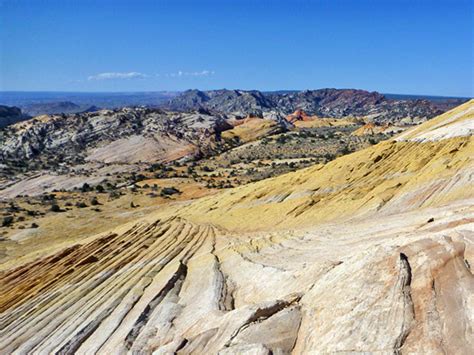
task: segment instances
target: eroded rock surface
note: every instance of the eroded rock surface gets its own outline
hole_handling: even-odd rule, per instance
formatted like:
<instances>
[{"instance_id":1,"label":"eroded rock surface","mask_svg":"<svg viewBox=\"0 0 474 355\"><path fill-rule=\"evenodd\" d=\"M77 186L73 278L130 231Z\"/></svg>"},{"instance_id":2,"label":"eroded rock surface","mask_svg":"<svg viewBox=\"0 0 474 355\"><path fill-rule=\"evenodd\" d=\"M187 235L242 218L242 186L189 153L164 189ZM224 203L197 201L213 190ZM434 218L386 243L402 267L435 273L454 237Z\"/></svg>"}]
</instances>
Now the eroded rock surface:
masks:
<instances>
[{"instance_id":1,"label":"eroded rock surface","mask_svg":"<svg viewBox=\"0 0 474 355\"><path fill-rule=\"evenodd\" d=\"M109 233L81 245L76 245L43 259L1 272L2 299L0 304L2 333L0 348L3 353L57 352L62 353L174 352L183 353L321 353L348 352L467 353L473 345L471 309L474 279L470 269L474 239L474 211L469 204L446 209L429 210L417 216L410 214L385 218L383 223L376 219L341 225L323 225L316 231L234 235L210 225L200 225L181 219L137 223L122 233ZM435 216L436 223L425 224L427 216Z\"/></svg>"}]
</instances>

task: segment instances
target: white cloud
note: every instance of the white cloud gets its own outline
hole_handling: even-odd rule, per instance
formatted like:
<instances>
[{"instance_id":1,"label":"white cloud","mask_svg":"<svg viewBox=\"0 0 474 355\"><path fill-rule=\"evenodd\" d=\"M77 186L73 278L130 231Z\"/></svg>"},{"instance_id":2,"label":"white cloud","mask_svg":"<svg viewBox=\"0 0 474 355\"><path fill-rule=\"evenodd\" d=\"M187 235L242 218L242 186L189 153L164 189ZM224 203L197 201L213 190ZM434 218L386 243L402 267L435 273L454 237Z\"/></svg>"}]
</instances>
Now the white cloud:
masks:
<instances>
[{"instance_id":1,"label":"white cloud","mask_svg":"<svg viewBox=\"0 0 474 355\"><path fill-rule=\"evenodd\" d=\"M148 75L142 73L136 72L105 72L107 73L102 73L95 75L90 76L89 75L88 80L104 80L123 79L143 79L148 77Z\"/></svg>"},{"instance_id":2,"label":"white cloud","mask_svg":"<svg viewBox=\"0 0 474 355\"><path fill-rule=\"evenodd\" d=\"M201 77L214 75L216 73L213 71L207 70L203 70L201 71L189 72L179 71L175 73L171 73L165 75L167 76L172 77L183 77L188 76Z\"/></svg>"},{"instance_id":3,"label":"white cloud","mask_svg":"<svg viewBox=\"0 0 474 355\"><path fill-rule=\"evenodd\" d=\"M90 81L99 80L97 81L106 80L120 80L141 79L150 78L149 75L138 72L107 72L89 76L87 79ZM164 74L163 77L205 77L210 76L215 74L215 72L211 70L206 70L190 72L180 71ZM150 77L160 77L160 74L155 74Z\"/></svg>"}]
</instances>

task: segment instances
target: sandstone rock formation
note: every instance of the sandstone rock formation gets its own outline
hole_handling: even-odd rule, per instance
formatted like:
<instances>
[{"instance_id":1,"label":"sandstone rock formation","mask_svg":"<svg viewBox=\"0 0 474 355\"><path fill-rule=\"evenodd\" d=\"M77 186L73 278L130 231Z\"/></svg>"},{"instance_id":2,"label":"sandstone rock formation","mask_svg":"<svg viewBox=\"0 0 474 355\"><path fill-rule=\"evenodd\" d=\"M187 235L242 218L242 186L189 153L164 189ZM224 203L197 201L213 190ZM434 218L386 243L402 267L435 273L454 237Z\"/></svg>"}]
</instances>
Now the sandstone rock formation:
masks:
<instances>
[{"instance_id":1,"label":"sandstone rock formation","mask_svg":"<svg viewBox=\"0 0 474 355\"><path fill-rule=\"evenodd\" d=\"M176 157L204 153L212 148L217 136L223 130L232 128L222 116L196 112L184 113L167 112L155 109L137 108L124 108L117 110L106 110L70 115L45 115L8 127L5 132L0 138L0 157L5 160L24 160L33 158L40 155L62 155L78 160L89 160L110 161L117 152L117 145L121 146L123 152L127 152L125 162L143 160L141 156L143 149L149 150L155 161L165 161L171 156ZM138 154L133 154L133 149L138 146L142 146ZM142 140L142 144L134 144L136 139ZM115 156L116 161L122 159Z\"/></svg>"},{"instance_id":2,"label":"sandstone rock formation","mask_svg":"<svg viewBox=\"0 0 474 355\"><path fill-rule=\"evenodd\" d=\"M68 244L66 235L63 249L9 260L0 265L0 329L0 353L40 353L273 354L366 353L469 354L474 347L473 320L474 280L471 267L474 262L473 115L474 99L466 104L397 138L318 166L233 189L184 204L177 204L158 210L143 218L110 231Z\"/></svg>"},{"instance_id":3,"label":"sandstone rock formation","mask_svg":"<svg viewBox=\"0 0 474 355\"><path fill-rule=\"evenodd\" d=\"M377 125L371 122L369 122L353 132L352 135L358 136L369 135L373 135L378 133L382 133L388 129L390 125L384 124L386 125Z\"/></svg>"},{"instance_id":4,"label":"sandstone rock formation","mask_svg":"<svg viewBox=\"0 0 474 355\"><path fill-rule=\"evenodd\" d=\"M290 123L294 123L298 121L310 121L318 118L316 117L307 115L306 112L300 109L297 110L291 114L286 116L286 120L290 122Z\"/></svg>"},{"instance_id":5,"label":"sandstone rock formation","mask_svg":"<svg viewBox=\"0 0 474 355\"><path fill-rule=\"evenodd\" d=\"M274 134L276 134L284 131L285 127L281 125L276 121L271 119L264 119L252 117L240 121L233 129L222 132L222 138L229 140L237 139L242 142L248 142Z\"/></svg>"}]
</instances>

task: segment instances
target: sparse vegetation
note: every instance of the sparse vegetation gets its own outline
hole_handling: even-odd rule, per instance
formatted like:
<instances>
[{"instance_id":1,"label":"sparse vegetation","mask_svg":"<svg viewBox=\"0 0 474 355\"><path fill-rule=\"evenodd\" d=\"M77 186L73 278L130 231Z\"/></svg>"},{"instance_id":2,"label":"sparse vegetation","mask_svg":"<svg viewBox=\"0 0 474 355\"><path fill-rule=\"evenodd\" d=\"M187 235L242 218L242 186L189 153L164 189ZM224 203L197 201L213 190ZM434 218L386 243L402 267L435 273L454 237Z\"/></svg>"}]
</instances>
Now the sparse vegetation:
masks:
<instances>
[{"instance_id":1,"label":"sparse vegetation","mask_svg":"<svg viewBox=\"0 0 474 355\"><path fill-rule=\"evenodd\" d=\"M1 222L2 227L6 227L11 225L13 223L14 219L14 217L9 215L2 217L2 224Z\"/></svg>"},{"instance_id":2,"label":"sparse vegetation","mask_svg":"<svg viewBox=\"0 0 474 355\"><path fill-rule=\"evenodd\" d=\"M161 195L168 196L176 194L179 194L180 192L177 188L173 187L164 187L161 191Z\"/></svg>"},{"instance_id":3,"label":"sparse vegetation","mask_svg":"<svg viewBox=\"0 0 474 355\"><path fill-rule=\"evenodd\" d=\"M55 204L52 204L50 208L51 211L54 212L62 212L62 211L59 205Z\"/></svg>"}]
</instances>

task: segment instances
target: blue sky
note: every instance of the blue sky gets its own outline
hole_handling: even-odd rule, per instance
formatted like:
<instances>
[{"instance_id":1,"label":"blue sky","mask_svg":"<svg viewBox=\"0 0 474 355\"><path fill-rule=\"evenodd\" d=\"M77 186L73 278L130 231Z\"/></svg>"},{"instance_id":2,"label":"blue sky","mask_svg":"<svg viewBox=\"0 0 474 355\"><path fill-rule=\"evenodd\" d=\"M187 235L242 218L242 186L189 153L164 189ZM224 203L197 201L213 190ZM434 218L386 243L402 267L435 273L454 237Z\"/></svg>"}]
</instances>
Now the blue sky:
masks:
<instances>
[{"instance_id":1,"label":"blue sky","mask_svg":"<svg viewBox=\"0 0 474 355\"><path fill-rule=\"evenodd\" d=\"M0 90L53 91L141 91L230 88L269 90L290 89L312 89L326 87L366 89L392 93L473 96L473 31L472 4L470 0L316 0L312 1L224 0L217 1L71 0L0 0Z\"/></svg>"}]
</instances>

